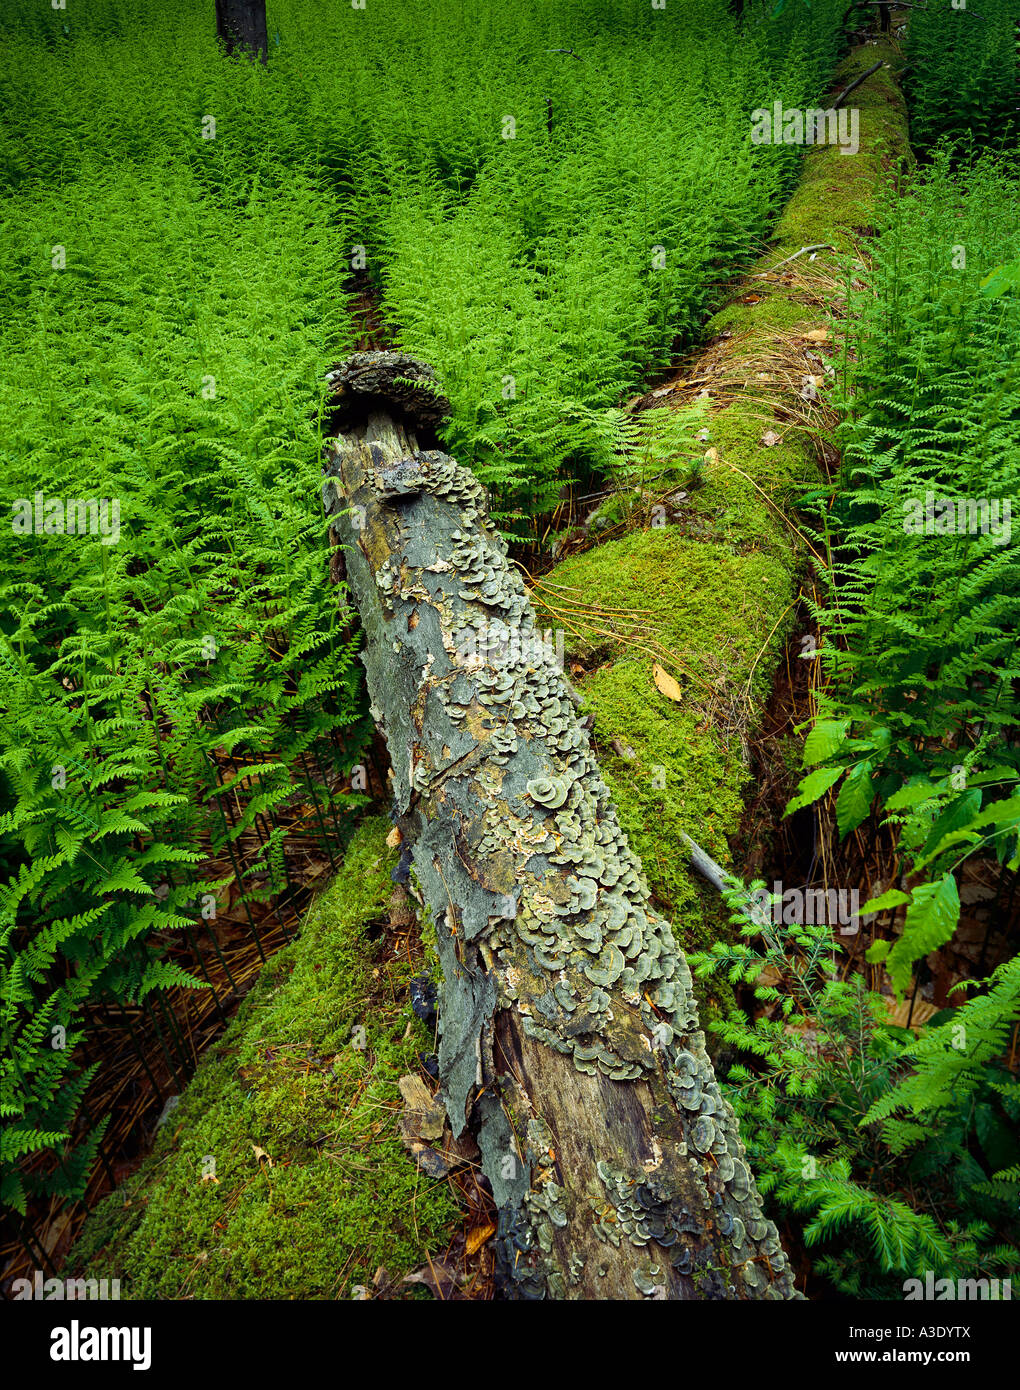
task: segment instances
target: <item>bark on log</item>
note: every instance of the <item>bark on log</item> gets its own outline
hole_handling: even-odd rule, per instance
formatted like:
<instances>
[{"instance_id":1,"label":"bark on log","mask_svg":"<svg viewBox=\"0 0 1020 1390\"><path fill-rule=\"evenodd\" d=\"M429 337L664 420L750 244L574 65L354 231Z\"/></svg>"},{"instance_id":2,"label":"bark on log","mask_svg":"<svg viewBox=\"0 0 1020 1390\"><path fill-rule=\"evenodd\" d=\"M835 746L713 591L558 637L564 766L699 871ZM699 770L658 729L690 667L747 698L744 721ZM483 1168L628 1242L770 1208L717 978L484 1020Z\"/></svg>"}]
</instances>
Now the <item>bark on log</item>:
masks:
<instances>
[{"instance_id":1,"label":"bark on log","mask_svg":"<svg viewBox=\"0 0 1020 1390\"><path fill-rule=\"evenodd\" d=\"M411 870L434 919L443 974L440 996L440 1081L454 1133L474 1127L499 1211L497 1254L502 1291L511 1297L728 1299L797 1298L775 1227L765 1218L731 1109L720 1094L699 1028L690 974L670 926L650 909L640 865L624 837L551 647L537 630L522 579L507 563L504 543L488 519L483 488L469 471L431 445L444 405L428 369L401 354L363 352L330 375L338 407L324 465L323 501L346 555L347 583L362 618L371 709L388 742L405 879Z\"/></svg>"},{"instance_id":2,"label":"bark on log","mask_svg":"<svg viewBox=\"0 0 1020 1390\"><path fill-rule=\"evenodd\" d=\"M250 57L258 57L262 63L266 64L268 44L266 9L265 0L216 0L217 35L224 42L227 54L231 56L238 47Z\"/></svg>"}]
</instances>

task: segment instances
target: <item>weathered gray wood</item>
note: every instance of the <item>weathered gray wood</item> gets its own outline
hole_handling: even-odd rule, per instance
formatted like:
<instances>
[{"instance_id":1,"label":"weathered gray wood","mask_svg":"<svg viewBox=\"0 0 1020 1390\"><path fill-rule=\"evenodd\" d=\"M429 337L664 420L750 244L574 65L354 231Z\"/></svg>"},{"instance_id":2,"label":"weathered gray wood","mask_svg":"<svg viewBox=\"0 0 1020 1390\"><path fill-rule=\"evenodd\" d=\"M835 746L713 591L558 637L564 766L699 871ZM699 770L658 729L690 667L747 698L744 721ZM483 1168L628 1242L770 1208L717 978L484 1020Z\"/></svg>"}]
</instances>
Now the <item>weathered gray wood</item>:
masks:
<instances>
[{"instance_id":1,"label":"weathered gray wood","mask_svg":"<svg viewBox=\"0 0 1020 1390\"><path fill-rule=\"evenodd\" d=\"M454 1134L475 1128L499 1211L499 1273L505 1293L521 1297L747 1299L796 1297L775 1227L765 1219L732 1112L720 1094L699 1028L691 978L670 926L650 909L639 862L627 844L552 651L540 639L524 587L487 515L483 489L468 471L428 444L443 405L426 368L395 354L359 354L331 377L339 402L338 433L327 448L322 498L346 553L347 583L363 620L365 665L374 715L388 742L404 859L434 919L442 968L440 1079Z\"/></svg>"},{"instance_id":2,"label":"weathered gray wood","mask_svg":"<svg viewBox=\"0 0 1020 1390\"><path fill-rule=\"evenodd\" d=\"M227 54L231 55L238 48L250 57L258 56L262 62L266 62L268 45L266 7L266 0L216 0L217 35L224 42Z\"/></svg>"}]
</instances>

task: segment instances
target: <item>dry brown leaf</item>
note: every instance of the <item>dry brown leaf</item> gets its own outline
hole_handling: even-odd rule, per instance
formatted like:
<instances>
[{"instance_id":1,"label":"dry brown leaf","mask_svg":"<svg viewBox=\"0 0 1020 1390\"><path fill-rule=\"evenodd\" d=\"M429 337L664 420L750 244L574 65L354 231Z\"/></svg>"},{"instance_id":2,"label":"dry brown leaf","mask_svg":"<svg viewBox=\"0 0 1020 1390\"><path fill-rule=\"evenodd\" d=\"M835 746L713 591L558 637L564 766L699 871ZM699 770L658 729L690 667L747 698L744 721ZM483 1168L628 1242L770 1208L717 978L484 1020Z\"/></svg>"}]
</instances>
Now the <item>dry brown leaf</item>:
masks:
<instances>
[{"instance_id":1,"label":"dry brown leaf","mask_svg":"<svg viewBox=\"0 0 1020 1390\"><path fill-rule=\"evenodd\" d=\"M405 1103L405 1107L399 1118L399 1126L404 1144L413 1150L413 1146L423 1140L434 1140L442 1138L446 1116L443 1104L435 1099L418 1076L409 1074L399 1078L398 1085Z\"/></svg>"},{"instance_id":2,"label":"dry brown leaf","mask_svg":"<svg viewBox=\"0 0 1020 1390\"><path fill-rule=\"evenodd\" d=\"M407 1107L411 1109L427 1109L432 1103L432 1096L419 1075L407 1074L398 1078L398 1086Z\"/></svg>"},{"instance_id":3,"label":"dry brown leaf","mask_svg":"<svg viewBox=\"0 0 1020 1390\"><path fill-rule=\"evenodd\" d=\"M72 1212L64 1211L57 1216L49 1228L42 1242L43 1249L47 1255L51 1255L60 1239L72 1221Z\"/></svg>"},{"instance_id":4,"label":"dry brown leaf","mask_svg":"<svg viewBox=\"0 0 1020 1390\"><path fill-rule=\"evenodd\" d=\"M657 662L653 667L653 679L659 691L672 701L679 703L683 702L683 693L677 681L664 670Z\"/></svg>"},{"instance_id":5,"label":"dry brown leaf","mask_svg":"<svg viewBox=\"0 0 1020 1390\"><path fill-rule=\"evenodd\" d=\"M397 885L389 898L389 919L391 928L397 931L404 931L417 921L416 914L411 897L402 886Z\"/></svg>"},{"instance_id":6,"label":"dry brown leaf","mask_svg":"<svg viewBox=\"0 0 1020 1390\"><path fill-rule=\"evenodd\" d=\"M760 439L760 443L765 447L772 447L782 442L782 436L772 429L766 431Z\"/></svg>"},{"instance_id":7,"label":"dry brown leaf","mask_svg":"<svg viewBox=\"0 0 1020 1390\"><path fill-rule=\"evenodd\" d=\"M432 1262L403 1277L403 1284L420 1284L430 1289L437 1298L445 1300L455 1293L458 1285L458 1275L455 1269L440 1262Z\"/></svg>"},{"instance_id":8,"label":"dry brown leaf","mask_svg":"<svg viewBox=\"0 0 1020 1390\"><path fill-rule=\"evenodd\" d=\"M915 998L911 1009L911 999L907 997L900 1001L890 998L886 1001L887 1021L894 1026L905 1028L920 1029L938 1010L935 1005L924 1000Z\"/></svg>"},{"instance_id":9,"label":"dry brown leaf","mask_svg":"<svg viewBox=\"0 0 1020 1390\"><path fill-rule=\"evenodd\" d=\"M492 1222L472 1228L468 1233L466 1241L466 1252L468 1256L472 1255L496 1233L496 1225Z\"/></svg>"},{"instance_id":10,"label":"dry brown leaf","mask_svg":"<svg viewBox=\"0 0 1020 1390\"><path fill-rule=\"evenodd\" d=\"M469 1131L465 1131L459 1138L455 1140L448 1125L443 1135L443 1155L452 1168L469 1163L475 1164L481 1157L480 1151Z\"/></svg>"}]
</instances>

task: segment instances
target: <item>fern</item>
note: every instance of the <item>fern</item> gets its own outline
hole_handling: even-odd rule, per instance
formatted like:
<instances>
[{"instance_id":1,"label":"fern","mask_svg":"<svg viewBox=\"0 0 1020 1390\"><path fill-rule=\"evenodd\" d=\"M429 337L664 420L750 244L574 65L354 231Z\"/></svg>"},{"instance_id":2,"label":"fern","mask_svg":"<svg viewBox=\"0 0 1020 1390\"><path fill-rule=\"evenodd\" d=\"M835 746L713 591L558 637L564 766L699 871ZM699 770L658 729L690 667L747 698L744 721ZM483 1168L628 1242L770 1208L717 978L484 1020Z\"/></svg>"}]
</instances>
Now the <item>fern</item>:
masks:
<instances>
[{"instance_id":1,"label":"fern","mask_svg":"<svg viewBox=\"0 0 1020 1390\"><path fill-rule=\"evenodd\" d=\"M1020 298L1005 271L1020 253L1015 214L1019 186L1012 166L990 157L955 169L944 151L896 197L886 199L868 285L849 294L856 321L849 336L843 376L853 378L844 400L842 488L818 517L817 548L829 558L821 575L826 601L811 608L826 636L821 659L827 681L803 754L806 771L789 811L811 804L839 784L834 810L842 837L879 813L895 831L905 870L901 898L884 902L901 916L898 939L877 942L869 959L887 962L895 989L906 989L914 961L950 941L960 916L956 876L966 858L992 855L1012 873L1020 861L1020 821L1013 794L1020 776L1017 633L1020 628L1020 559L1005 526L1020 480L1020 372L1012 346L1020 339ZM979 508L993 499L999 510L999 535L992 532L990 509ZM954 526L940 531L934 499L949 499L939 514Z\"/></svg>"},{"instance_id":2,"label":"fern","mask_svg":"<svg viewBox=\"0 0 1020 1390\"><path fill-rule=\"evenodd\" d=\"M168 989L197 985L167 954L161 934L191 931L199 896L223 884L202 862L226 848L246 889L267 900L287 886L283 831L272 823L283 804L304 800L308 751L335 771L338 735L351 730L350 762L367 725L337 592L325 583L327 540L318 502L318 430L312 416L326 365L350 342L333 200L299 169L269 187L243 171L210 194L195 171L164 153L143 170L116 159L98 169L79 167L5 205L0 265L4 310L0 332L6 379L0 459L8 495L119 498L122 536L115 546L91 536L3 534L0 597L0 690L6 714L0 734L4 883L0 882L0 991L4 1000L2 1093L13 1136L3 1154L3 1192L22 1210L32 1192L81 1195L103 1127L84 1136L76 1110L93 1068L82 1068L80 1019L87 1002L108 996L135 1004ZM214 792L239 758L259 765L257 779L232 783L242 812L227 819ZM44 249L59 237L68 248L68 274L52 269ZM202 377L215 378L214 395L202 398ZM343 812L319 793L325 816ZM88 46L66 57L83 62Z\"/></svg>"},{"instance_id":3,"label":"fern","mask_svg":"<svg viewBox=\"0 0 1020 1390\"><path fill-rule=\"evenodd\" d=\"M1020 1258L1015 1171L1020 1085L1003 1064L1020 1007L1020 957L995 973L986 992L934 1021L918 1036L888 1023L885 997L868 991L858 975L842 981L829 926L778 924L764 910L764 884L727 891L738 939L690 956L696 974L706 979L724 971L732 981L752 982L757 1003L753 1022L734 1006L712 1024L732 1058L722 1082L736 1112L767 1203L798 1224L804 1244L813 1252L814 1272L848 1297L901 1297L903 1280L933 1270L954 1278Z\"/></svg>"}]
</instances>

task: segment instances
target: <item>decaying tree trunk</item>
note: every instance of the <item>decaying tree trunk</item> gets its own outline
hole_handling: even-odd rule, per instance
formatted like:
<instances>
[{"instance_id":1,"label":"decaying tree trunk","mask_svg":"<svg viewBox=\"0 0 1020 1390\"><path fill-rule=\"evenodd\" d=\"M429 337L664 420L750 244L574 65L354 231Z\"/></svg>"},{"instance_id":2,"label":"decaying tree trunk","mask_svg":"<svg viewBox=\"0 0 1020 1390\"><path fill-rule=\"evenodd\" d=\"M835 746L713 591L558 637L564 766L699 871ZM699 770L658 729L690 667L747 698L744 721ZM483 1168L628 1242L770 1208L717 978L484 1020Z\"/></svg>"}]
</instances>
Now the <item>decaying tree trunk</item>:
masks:
<instances>
[{"instance_id":1,"label":"decaying tree trunk","mask_svg":"<svg viewBox=\"0 0 1020 1390\"><path fill-rule=\"evenodd\" d=\"M266 0L216 0L217 35L225 44L228 56L238 48L251 57L258 56L262 62L266 62L268 45L266 7Z\"/></svg>"},{"instance_id":2,"label":"decaying tree trunk","mask_svg":"<svg viewBox=\"0 0 1020 1390\"><path fill-rule=\"evenodd\" d=\"M396 822L403 836L402 876L413 875L434 920L442 969L439 1064L442 1093L455 1135L474 1127L499 1210L498 1257L502 1291L515 1297L733 1299L797 1297L775 1227L765 1218L730 1108L720 1095L699 1027L690 974L669 925L651 911L639 861L628 847L551 646L537 632L526 591L487 515L483 489L469 471L435 448L434 431L446 408L429 369L401 354L363 352L330 375L338 405L324 467L323 500L345 554L348 585L362 617L371 710L387 740L393 768Z\"/></svg>"}]
</instances>

